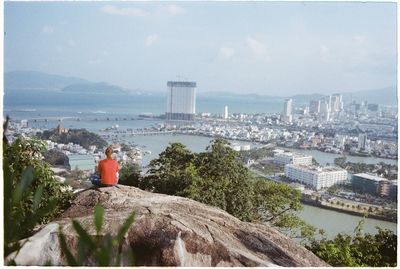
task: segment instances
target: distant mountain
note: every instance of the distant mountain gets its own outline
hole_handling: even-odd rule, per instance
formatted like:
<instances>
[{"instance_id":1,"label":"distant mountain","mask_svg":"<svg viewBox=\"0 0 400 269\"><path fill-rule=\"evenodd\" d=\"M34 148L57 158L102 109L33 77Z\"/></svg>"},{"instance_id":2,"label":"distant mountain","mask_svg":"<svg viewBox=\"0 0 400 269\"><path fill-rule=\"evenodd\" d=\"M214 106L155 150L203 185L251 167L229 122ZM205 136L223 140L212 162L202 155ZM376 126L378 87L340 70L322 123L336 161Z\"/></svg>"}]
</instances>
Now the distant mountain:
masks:
<instances>
[{"instance_id":1,"label":"distant mountain","mask_svg":"<svg viewBox=\"0 0 400 269\"><path fill-rule=\"evenodd\" d=\"M127 90L115 85L110 84L103 82L91 82L87 80L79 78L48 74L35 71L13 71L4 73L4 80L5 92L18 91L35 90L36 92L41 91L58 91L72 93L102 94L124 94L129 93Z\"/></svg>"},{"instance_id":2,"label":"distant mountain","mask_svg":"<svg viewBox=\"0 0 400 269\"><path fill-rule=\"evenodd\" d=\"M344 103L349 103L353 101L359 103L363 101L367 101L368 103L372 103L384 105L398 105L397 95L397 91L396 87L387 87L387 88L367 90L360 91L354 92L341 92ZM324 95L320 94L307 94L303 95L295 95L290 97L296 105L301 105L308 104L312 100L320 100L329 96L329 94Z\"/></svg>"},{"instance_id":3,"label":"distant mountain","mask_svg":"<svg viewBox=\"0 0 400 269\"><path fill-rule=\"evenodd\" d=\"M303 94L299 95L295 95L290 97L288 97L292 99L294 103L298 105L303 104L310 104L308 103L312 100L320 100L325 98L329 96L330 95L314 94Z\"/></svg>"},{"instance_id":4,"label":"distant mountain","mask_svg":"<svg viewBox=\"0 0 400 269\"><path fill-rule=\"evenodd\" d=\"M396 105L398 104L397 93L397 88L394 86L390 87L388 87L379 89L367 90L355 92L342 93L344 102L350 103L350 102L354 101L358 103L362 101L366 101L369 103L381 104L386 105Z\"/></svg>"},{"instance_id":5,"label":"distant mountain","mask_svg":"<svg viewBox=\"0 0 400 269\"><path fill-rule=\"evenodd\" d=\"M99 94L97 93L106 94L126 94L127 92L123 88L113 85L112 85L102 82L98 83L82 83L69 85L63 88L62 89L63 92L67 92L82 93L82 92L89 93L94 93Z\"/></svg>"},{"instance_id":6,"label":"distant mountain","mask_svg":"<svg viewBox=\"0 0 400 269\"><path fill-rule=\"evenodd\" d=\"M202 98L216 98L235 99L240 98L252 100L267 100L271 101L275 100L280 101L284 100L284 97L274 96L263 95L251 93L249 94L242 94L226 92L201 92L203 93L198 93L198 96Z\"/></svg>"},{"instance_id":7,"label":"distant mountain","mask_svg":"<svg viewBox=\"0 0 400 269\"><path fill-rule=\"evenodd\" d=\"M87 83L89 81L79 78L48 74L40 72L34 71L13 71L4 73L4 87L5 91L10 90L32 89L49 90L60 89L72 84Z\"/></svg>"}]
</instances>

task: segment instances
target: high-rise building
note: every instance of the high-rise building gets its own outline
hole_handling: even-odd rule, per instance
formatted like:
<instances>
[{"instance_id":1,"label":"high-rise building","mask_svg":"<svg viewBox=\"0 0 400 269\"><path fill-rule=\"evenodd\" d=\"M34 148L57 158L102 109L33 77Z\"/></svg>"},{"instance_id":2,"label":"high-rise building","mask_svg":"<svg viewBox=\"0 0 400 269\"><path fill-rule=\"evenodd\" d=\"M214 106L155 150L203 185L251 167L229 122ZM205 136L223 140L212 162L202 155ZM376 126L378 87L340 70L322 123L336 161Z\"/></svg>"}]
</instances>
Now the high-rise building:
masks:
<instances>
[{"instance_id":1,"label":"high-rise building","mask_svg":"<svg viewBox=\"0 0 400 269\"><path fill-rule=\"evenodd\" d=\"M292 121L292 99L285 99L284 108L281 116L281 120L284 122L291 123Z\"/></svg>"},{"instance_id":2,"label":"high-rise building","mask_svg":"<svg viewBox=\"0 0 400 269\"><path fill-rule=\"evenodd\" d=\"M321 101L319 100L311 100L310 102L309 109L309 113L311 114L318 115L320 112L320 107Z\"/></svg>"},{"instance_id":3,"label":"high-rise building","mask_svg":"<svg viewBox=\"0 0 400 269\"><path fill-rule=\"evenodd\" d=\"M322 121L326 121L326 122L330 120L330 110L329 105L325 100L321 102L320 107L320 118Z\"/></svg>"},{"instance_id":4,"label":"high-rise building","mask_svg":"<svg viewBox=\"0 0 400 269\"><path fill-rule=\"evenodd\" d=\"M21 128L27 128L28 126L28 120L24 119L22 120L21 120L20 124Z\"/></svg>"},{"instance_id":5,"label":"high-rise building","mask_svg":"<svg viewBox=\"0 0 400 269\"><path fill-rule=\"evenodd\" d=\"M365 134L359 134L358 141L358 150L363 151L365 151L367 148L367 135Z\"/></svg>"},{"instance_id":6,"label":"high-rise building","mask_svg":"<svg viewBox=\"0 0 400 269\"><path fill-rule=\"evenodd\" d=\"M334 114L339 112L342 111L343 106L342 95L340 94L332 94L334 95L330 96L330 107L331 113L335 113Z\"/></svg>"},{"instance_id":7,"label":"high-rise building","mask_svg":"<svg viewBox=\"0 0 400 269\"><path fill-rule=\"evenodd\" d=\"M228 107L229 106L225 105L224 110L224 117L222 118L227 119L228 119Z\"/></svg>"},{"instance_id":8,"label":"high-rise building","mask_svg":"<svg viewBox=\"0 0 400 269\"><path fill-rule=\"evenodd\" d=\"M172 81L168 81L167 84L168 91L167 100L167 104L166 119L174 121L177 120L189 121L193 121L195 116L196 96L196 82Z\"/></svg>"}]
</instances>

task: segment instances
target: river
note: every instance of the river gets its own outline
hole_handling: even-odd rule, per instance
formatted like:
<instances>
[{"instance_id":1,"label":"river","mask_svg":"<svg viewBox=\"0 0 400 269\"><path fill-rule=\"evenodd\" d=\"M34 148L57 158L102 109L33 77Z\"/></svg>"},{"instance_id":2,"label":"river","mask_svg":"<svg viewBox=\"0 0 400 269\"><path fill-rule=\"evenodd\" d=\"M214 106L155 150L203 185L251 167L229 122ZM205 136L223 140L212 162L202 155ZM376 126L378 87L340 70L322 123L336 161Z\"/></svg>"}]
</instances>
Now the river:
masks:
<instances>
[{"instance_id":1,"label":"river","mask_svg":"<svg viewBox=\"0 0 400 269\"><path fill-rule=\"evenodd\" d=\"M313 156L316 160L316 161L322 165L327 165L328 162L331 165L335 164L334 163L334 159L338 157L341 157L342 155L331 153L322 152L317 150L294 149L290 148L280 148L282 149L307 155L309 155ZM387 164L393 164L397 165L398 161L397 160L381 158L373 157L366 157L356 156L346 155L347 161L357 163L375 164L381 162L383 162Z\"/></svg>"},{"instance_id":2,"label":"river","mask_svg":"<svg viewBox=\"0 0 400 269\"><path fill-rule=\"evenodd\" d=\"M299 214L299 216L310 224L318 228L325 230L329 239L340 233L352 233L354 229L362 217L355 216L312 206L304 205L304 209ZM143 159L143 165L148 164L149 160L157 157L159 153L161 153L170 142L180 142L186 145L191 150L195 152L203 151L213 138L206 137L183 135L169 135L141 136L130 137L128 140L134 142L140 146L147 146L143 149L151 151L151 154L145 155ZM373 234L377 232L375 226L389 229L397 234L397 225L394 223L372 219L365 219L364 231ZM302 151L302 153L311 155L323 164L323 159L333 163L333 159L338 156L334 154L325 153L314 150ZM382 160L378 158L368 158L356 157L359 158L366 159L365 162L370 163L376 163ZM234 143L245 144L251 144L253 148L260 146L260 144L254 143L248 143L240 141Z\"/></svg>"},{"instance_id":3,"label":"river","mask_svg":"<svg viewBox=\"0 0 400 269\"><path fill-rule=\"evenodd\" d=\"M195 152L204 151L209 144L212 138L207 137L183 135L175 135L169 134L167 135L141 136L131 136L123 139L135 143L142 149L151 153L144 155L142 162L143 166L147 165L151 159L157 158L159 154L172 142L180 142L184 144L191 150ZM329 210L305 205L303 211L299 213L299 216L309 223L316 227L324 229L330 239L339 232L346 233L352 233L357 223L363 218ZM64 120L63 123L67 128L86 128L94 132L98 132L100 128L105 128L117 123L122 127L139 128L148 127L160 123L160 121L154 120L144 120L110 121L89 121ZM334 158L340 156L336 154L326 153L314 150L286 149L288 150L310 155L312 155L320 164L324 165L327 163L334 164ZM367 219L364 225L364 231L371 233L376 233L375 226L390 229L397 234L397 225L394 223L371 219ZM78 167L84 169L92 169L94 166L94 161L90 156L72 155L70 158L70 163L72 168ZM370 157L347 156L347 159L352 162L378 163L382 161L386 163L397 164L397 160L393 160ZM60 122L54 121L50 121L45 123L39 123L36 125L46 125L37 127L54 127ZM234 142L240 144L251 144L252 148L260 146L262 144L247 142Z\"/></svg>"}]
</instances>

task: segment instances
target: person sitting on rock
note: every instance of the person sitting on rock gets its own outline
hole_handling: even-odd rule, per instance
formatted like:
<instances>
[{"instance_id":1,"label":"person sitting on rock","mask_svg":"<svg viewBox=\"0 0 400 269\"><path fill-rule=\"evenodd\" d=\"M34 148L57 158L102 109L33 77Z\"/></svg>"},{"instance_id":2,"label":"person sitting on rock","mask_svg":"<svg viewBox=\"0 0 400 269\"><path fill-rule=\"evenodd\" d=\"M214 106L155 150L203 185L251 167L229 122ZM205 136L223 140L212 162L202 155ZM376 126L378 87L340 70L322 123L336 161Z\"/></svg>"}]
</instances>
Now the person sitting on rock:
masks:
<instances>
[{"instance_id":1,"label":"person sitting on rock","mask_svg":"<svg viewBox=\"0 0 400 269\"><path fill-rule=\"evenodd\" d=\"M117 185L118 181L118 176L119 166L117 161L112 158L113 149L110 145L105 151L106 157L105 159L100 161L97 168L97 175L92 175L91 180L92 184L98 186L112 186Z\"/></svg>"}]
</instances>

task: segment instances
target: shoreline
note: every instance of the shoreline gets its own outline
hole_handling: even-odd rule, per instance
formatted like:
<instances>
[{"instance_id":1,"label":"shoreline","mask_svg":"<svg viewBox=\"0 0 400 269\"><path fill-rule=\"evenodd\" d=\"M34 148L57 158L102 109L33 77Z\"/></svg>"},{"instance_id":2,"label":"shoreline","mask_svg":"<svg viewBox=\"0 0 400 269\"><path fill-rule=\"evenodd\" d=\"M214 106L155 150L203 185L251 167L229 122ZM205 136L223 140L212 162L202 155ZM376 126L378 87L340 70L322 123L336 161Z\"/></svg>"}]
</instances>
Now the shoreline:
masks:
<instances>
[{"instance_id":1,"label":"shoreline","mask_svg":"<svg viewBox=\"0 0 400 269\"><path fill-rule=\"evenodd\" d=\"M276 145L276 147L285 148L285 149L304 150L314 150L322 153L331 154L339 156L345 156L345 157L349 156L358 157L373 158L377 158L381 159L388 160L398 161L398 157L396 158L384 157L380 156L376 156L372 154L370 155L365 155L351 154L347 152L346 153L342 153L326 152L317 148L307 148L293 147L289 147L282 145ZM222 137L225 139L233 141L238 141L252 143L258 143L263 145L267 145L271 143L272 142L259 141L244 139L238 139L228 138ZM199 136L203 137L218 138L217 136L207 135L209 134L204 134L188 133L177 131L176 131L171 132L175 135L177 134L182 135Z\"/></svg>"},{"instance_id":2,"label":"shoreline","mask_svg":"<svg viewBox=\"0 0 400 269\"><path fill-rule=\"evenodd\" d=\"M363 217L364 213L348 210L343 209L329 206L318 203L313 200L311 202L310 200L303 197L301 199L301 203L312 206L320 208L334 211L350 215ZM368 214L367 218L374 219L398 224L397 223L397 219L390 218L388 217L371 214Z\"/></svg>"}]
</instances>

